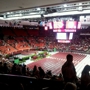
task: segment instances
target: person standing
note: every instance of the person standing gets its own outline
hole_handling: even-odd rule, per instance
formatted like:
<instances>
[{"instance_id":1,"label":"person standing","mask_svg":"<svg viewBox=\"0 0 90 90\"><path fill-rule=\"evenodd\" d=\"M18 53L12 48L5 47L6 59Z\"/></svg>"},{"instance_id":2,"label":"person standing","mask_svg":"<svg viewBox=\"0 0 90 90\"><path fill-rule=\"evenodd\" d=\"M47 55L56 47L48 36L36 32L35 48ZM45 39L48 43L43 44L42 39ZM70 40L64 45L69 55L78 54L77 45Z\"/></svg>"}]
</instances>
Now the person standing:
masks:
<instances>
[{"instance_id":1,"label":"person standing","mask_svg":"<svg viewBox=\"0 0 90 90\"><path fill-rule=\"evenodd\" d=\"M73 62L73 56L70 54L69 53L66 57L67 60L66 61L62 66L61 71L65 82L75 82L75 81L77 77L76 76L76 72Z\"/></svg>"}]
</instances>

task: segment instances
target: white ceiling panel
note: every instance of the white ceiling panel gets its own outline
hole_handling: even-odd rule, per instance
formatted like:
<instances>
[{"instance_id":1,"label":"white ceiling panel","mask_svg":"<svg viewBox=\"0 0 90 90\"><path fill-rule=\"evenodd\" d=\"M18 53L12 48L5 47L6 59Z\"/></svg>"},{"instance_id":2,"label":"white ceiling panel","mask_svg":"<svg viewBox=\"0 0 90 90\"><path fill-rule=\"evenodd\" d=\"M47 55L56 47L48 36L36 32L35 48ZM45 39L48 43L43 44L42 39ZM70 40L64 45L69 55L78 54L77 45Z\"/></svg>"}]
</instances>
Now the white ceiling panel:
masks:
<instances>
[{"instance_id":1,"label":"white ceiling panel","mask_svg":"<svg viewBox=\"0 0 90 90\"><path fill-rule=\"evenodd\" d=\"M82 0L0 0L0 12L13 11L14 10L23 9L37 7L44 6L53 5L61 3L73 2L78 1L84 1Z\"/></svg>"}]
</instances>

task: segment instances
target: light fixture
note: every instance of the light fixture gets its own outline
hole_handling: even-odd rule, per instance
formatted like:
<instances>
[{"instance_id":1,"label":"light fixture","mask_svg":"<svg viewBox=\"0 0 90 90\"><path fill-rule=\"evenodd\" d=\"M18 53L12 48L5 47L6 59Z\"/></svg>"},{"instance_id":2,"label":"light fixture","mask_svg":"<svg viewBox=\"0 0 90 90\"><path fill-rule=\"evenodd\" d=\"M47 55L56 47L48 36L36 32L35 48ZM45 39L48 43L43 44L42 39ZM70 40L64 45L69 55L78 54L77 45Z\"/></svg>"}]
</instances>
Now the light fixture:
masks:
<instances>
[{"instance_id":1,"label":"light fixture","mask_svg":"<svg viewBox=\"0 0 90 90\"><path fill-rule=\"evenodd\" d=\"M78 10L82 10L82 6L80 6L79 5Z\"/></svg>"},{"instance_id":2,"label":"light fixture","mask_svg":"<svg viewBox=\"0 0 90 90\"><path fill-rule=\"evenodd\" d=\"M41 15L30 15L32 16L28 16L16 17L6 18L4 19L3 17L3 20L12 20L19 19L32 18L41 18Z\"/></svg>"},{"instance_id":3,"label":"light fixture","mask_svg":"<svg viewBox=\"0 0 90 90\"><path fill-rule=\"evenodd\" d=\"M37 10L41 10L42 9L38 7Z\"/></svg>"},{"instance_id":4,"label":"light fixture","mask_svg":"<svg viewBox=\"0 0 90 90\"><path fill-rule=\"evenodd\" d=\"M65 7L67 7L67 4L62 5Z\"/></svg>"},{"instance_id":5,"label":"light fixture","mask_svg":"<svg viewBox=\"0 0 90 90\"><path fill-rule=\"evenodd\" d=\"M79 3L79 5L82 5L82 3Z\"/></svg>"},{"instance_id":6,"label":"light fixture","mask_svg":"<svg viewBox=\"0 0 90 90\"><path fill-rule=\"evenodd\" d=\"M85 10L81 11L77 11L67 12L58 13L60 12L49 14L43 16L45 17L51 17L58 16L62 16L73 15L84 14L88 14L90 11L90 10Z\"/></svg>"}]
</instances>

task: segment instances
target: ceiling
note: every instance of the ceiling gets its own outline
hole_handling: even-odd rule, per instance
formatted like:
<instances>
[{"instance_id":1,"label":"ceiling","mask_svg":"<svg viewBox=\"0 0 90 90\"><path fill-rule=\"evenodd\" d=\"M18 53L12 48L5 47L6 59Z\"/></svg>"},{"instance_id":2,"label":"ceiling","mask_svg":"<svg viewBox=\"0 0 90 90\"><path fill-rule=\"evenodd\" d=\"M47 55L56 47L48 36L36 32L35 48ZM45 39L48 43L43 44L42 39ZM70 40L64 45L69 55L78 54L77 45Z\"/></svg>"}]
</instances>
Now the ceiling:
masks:
<instances>
[{"instance_id":1,"label":"ceiling","mask_svg":"<svg viewBox=\"0 0 90 90\"><path fill-rule=\"evenodd\" d=\"M83 13L81 14L86 13L85 10L90 10L90 2L89 0L85 1L81 0L7 0L9 1L5 0L0 0L0 19L5 20L12 20L13 17L13 19L17 18L15 19L33 18L41 18L42 15L42 18L44 14L44 17L54 16L58 15L56 16L64 15L68 15ZM88 14L90 11L87 11ZM49 14L48 16L46 15ZM73 12L74 11L76 12Z\"/></svg>"},{"instance_id":2,"label":"ceiling","mask_svg":"<svg viewBox=\"0 0 90 90\"><path fill-rule=\"evenodd\" d=\"M71 2L80 1L84 1L82 0L0 0L0 13L3 12L16 10L27 9L28 8L29 9L30 8L44 6L53 5L63 3Z\"/></svg>"}]
</instances>

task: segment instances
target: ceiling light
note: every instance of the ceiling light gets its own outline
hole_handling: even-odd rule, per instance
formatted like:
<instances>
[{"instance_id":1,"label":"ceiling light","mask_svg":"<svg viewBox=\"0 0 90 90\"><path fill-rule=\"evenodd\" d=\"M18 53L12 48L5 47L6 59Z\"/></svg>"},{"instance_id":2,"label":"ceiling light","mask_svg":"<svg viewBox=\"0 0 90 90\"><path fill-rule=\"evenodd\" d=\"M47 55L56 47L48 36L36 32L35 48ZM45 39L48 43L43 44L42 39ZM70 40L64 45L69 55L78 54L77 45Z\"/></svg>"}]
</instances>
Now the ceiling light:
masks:
<instances>
[{"instance_id":1,"label":"ceiling light","mask_svg":"<svg viewBox=\"0 0 90 90\"><path fill-rule=\"evenodd\" d=\"M79 5L82 5L82 3L79 3Z\"/></svg>"},{"instance_id":2,"label":"ceiling light","mask_svg":"<svg viewBox=\"0 0 90 90\"><path fill-rule=\"evenodd\" d=\"M67 4L62 5L65 7L67 7Z\"/></svg>"},{"instance_id":3,"label":"ceiling light","mask_svg":"<svg viewBox=\"0 0 90 90\"><path fill-rule=\"evenodd\" d=\"M12 20L19 19L32 18L41 18L41 15L32 15L30 16L26 16L18 17L14 17L3 19L4 20Z\"/></svg>"},{"instance_id":4,"label":"ceiling light","mask_svg":"<svg viewBox=\"0 0 90 90\"><path fill-rule=\"evenodd\" d=\"M44 15L44 17L52 17L57 16L61 16L65 15L65 16L69 15L73 15L84 14L88 14L90 11L90 10L82 10L84 11L79 12L81 11L76 11L68 12L56 13L55 13Z\"/></svg>"},{"instance_id":5,"label":"ceiling light","mask_svg":"<svg viewBox=\"0 0 90 90\"><path fill-rule=\"evenodd\" d=\"M78 10L82 10L82 6L79 6Z\"/></svg>"},{"instance_id":6,"label":"ceiling light","mask_svg":"<svg viewBox=\"0 0 90 90\"><path fill-rule=\"evenodd\" d=\"M37 8L37 10L41 10L41 8Z\"/></svg>"},{"instance_id":7,"label":"ceiling light","mask_svg":"<svg viewBox=\"0 0 90 90\"><path fill-rule=\"evenodd\" d=\"M0 17L0 20L3 20L3 17Z\"/></svg>"},{"instance_id":8,"label":"ceiling light","mask_svg":"<svg viewBox=\"0 0 90 90\"><path fill-rule=\"evenodd\" d=\"M7 14L10 14L10 12L7 12Z\"/></svg>"},{"instance_id":9,"label":"ceiling light","mask_svg":"<svg viewBox=\"0 0 90 90\"><path fill-rule=\"evenodd\" d=\"M28 14L34 15L32 14L39 14L36 12L32 12Z\"/></svg>"}]
</instances>

